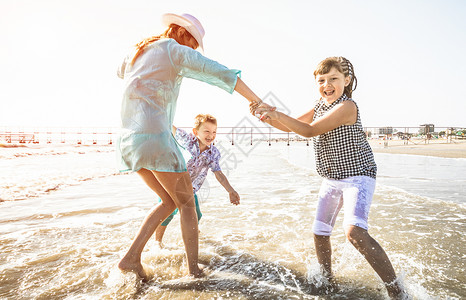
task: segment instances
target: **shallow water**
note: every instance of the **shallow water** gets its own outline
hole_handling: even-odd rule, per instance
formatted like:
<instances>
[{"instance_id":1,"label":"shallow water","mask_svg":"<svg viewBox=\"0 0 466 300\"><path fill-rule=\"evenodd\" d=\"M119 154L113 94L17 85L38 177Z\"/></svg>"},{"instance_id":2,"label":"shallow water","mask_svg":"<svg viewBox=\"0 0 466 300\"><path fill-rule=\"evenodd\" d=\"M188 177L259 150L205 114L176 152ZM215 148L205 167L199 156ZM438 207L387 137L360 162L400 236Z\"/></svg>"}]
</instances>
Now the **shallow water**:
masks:
<instances>
[{"instance_id":1,"label":"shallow water","mask_svg":"<svg viewBox=\"0 0 466 300\"><path fill-rule=\"evenodd\" d=\"M385 299L386 293L381 282L359 253L345 239L341 224L343 215L339 215L332 239L334 268L339 290L329 291L321 288L326 283L319 275L312 238L311 228L321 179L312 168L313 150L304 144L236 145L219 143L223 156L222 166L230 181L241 196L241 204L235 207L229 203L227 194L211 173L200 194L203 217L200 223L200 262L206 266L207 278L192 281L184 277L187 271L177 216L169 227L164 238L165 248L159 249L151 239L143 254L143 262L154 276L148 283L141 283L131 274L122 274L115 266L129 246L143 219L157 198L135 174L116 174L114 167L114 152L108 147L97 148L87 147L64 149L60 155L50 154L50 149L33 150L43 154L15 155L28 149L0 153L3 173L0 178L1 198L10 201L0 202L0 298L11 299L305 299ZM461 299L466 297L464 234L466 227L464 192L453 184L448 187L451 169L466 175L465 161L429 158L430 164L438 167L425 167L423 157L397 159L395 155L376 155L379 171L378 183L369 219L370 233L385 249L404 285L413 299ZM438 186L415 182L420 178L427 178L432 182L442 181L445 194L459 192L457 197L436 198ZM49 189L48 183L54 179L55 188ZM29 169L32 174L20 179Z\"/></svg>"}]
</instances>

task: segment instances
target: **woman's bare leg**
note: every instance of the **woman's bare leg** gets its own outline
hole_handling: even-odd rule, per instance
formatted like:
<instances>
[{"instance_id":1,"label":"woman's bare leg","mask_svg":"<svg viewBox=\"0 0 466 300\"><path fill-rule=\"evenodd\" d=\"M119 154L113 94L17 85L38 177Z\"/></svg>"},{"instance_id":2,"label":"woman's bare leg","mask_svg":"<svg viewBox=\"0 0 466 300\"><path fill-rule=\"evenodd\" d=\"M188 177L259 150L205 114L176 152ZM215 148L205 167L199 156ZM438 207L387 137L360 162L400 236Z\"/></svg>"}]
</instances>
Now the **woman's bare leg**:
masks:
<instances>
[{"instance_id":1,"label":"woman's bare leg","mask_svg":"<svg viewBox=\"0 0 466 300\"><path fill-rule=\"evenodd\" d=\"M174 201L179 210L182 235L185 247L188 266L189 274L195 277L199 277L202 276L202 272L199 268L198 263L198 222L195 207L194 195L190 176L189 176L188 172L178 173L158 172L152 171L158 180Z\"/></svg>"},{"instance_id":2,"label":"woman's bare leg","mask_svg":"<svg viewBox=\"0 0 466 300\"><path fill-rule=\"evenodd\" d=\"M397 280L395 272L387 255L381 246L368 234L367 230L356 226L350 225L346 230L346 235L348 239L365 258L383 281L391 299L399 299L403 291Z\"/></svg>"},{"instance_id":3,"label":"woman's bare leg","mask_svg":"<svg viewBox=\"0 0 466 300\"><path fill-rule=\"evenodd\" d=\"M118 265L121 270L134 272L144 280L148 280L149 275L145 272L141 263L141 254L147 242L153 234L158 225L170 215L176 207L174 202L166 191L158 181L152 172L146 169L142 169L136 173L138 173L149 187L159 195L162 200L162 202L155 206L146 217L143 222L130 248L126 254L121 260Z\"/></svg>"}]
</instances>

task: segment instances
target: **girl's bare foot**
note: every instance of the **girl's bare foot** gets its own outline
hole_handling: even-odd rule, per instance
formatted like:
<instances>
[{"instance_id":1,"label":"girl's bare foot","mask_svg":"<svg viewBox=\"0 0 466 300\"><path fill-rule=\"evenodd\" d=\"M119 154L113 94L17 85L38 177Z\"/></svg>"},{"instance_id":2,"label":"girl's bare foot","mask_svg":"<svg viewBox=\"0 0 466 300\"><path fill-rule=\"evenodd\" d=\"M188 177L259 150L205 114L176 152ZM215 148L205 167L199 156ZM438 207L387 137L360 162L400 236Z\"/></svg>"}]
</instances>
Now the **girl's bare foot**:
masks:
<instances>
[{"instance_id":1,"label":"girl's bare foot","mask_svg":"<svg viewBox=\"0 0 466 300\"><path fill-rule=\"evenodd\" d=\"M149 281L150 280L150 276L149 275L146 271L143 266L139 261L137 262L131 262L129 261L125 258L124 258L119 262L118 267L121 271L128 272L132 272L134 273L145 282Z\"/></svg>"},{"instance_id":2,"label":"girl's bare foot","mask_svg":"<svg viewBox=\"0 0 466 300\"><path fill-rule=\"evenodd\" d=\"M397 280L392 283L388 284L386 284L387 291L390 298L390 299L397 300L404 300L409 299L409 297Z\"/></svg>"}]
</instances>

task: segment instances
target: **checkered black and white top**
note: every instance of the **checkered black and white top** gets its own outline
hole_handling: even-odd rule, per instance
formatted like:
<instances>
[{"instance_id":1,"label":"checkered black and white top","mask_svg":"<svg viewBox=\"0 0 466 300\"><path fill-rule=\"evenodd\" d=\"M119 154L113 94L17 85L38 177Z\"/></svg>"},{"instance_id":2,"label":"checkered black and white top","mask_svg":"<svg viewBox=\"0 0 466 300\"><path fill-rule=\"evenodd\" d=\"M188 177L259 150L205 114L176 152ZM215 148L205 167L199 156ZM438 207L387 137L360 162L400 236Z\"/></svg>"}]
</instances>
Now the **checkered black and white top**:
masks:
<instances>
[{"instance_id":1,"label":"checkered black and white top","mask_svg":"<svg viewBox=\"0 0 466 300\"><path fill-rule=\"evenodd\" d=\"M371 148L367 141L366 136L363 130L360 118L359 109L357 108L357 120L355 124L351 125L343 125L321 135L314 137L314 146L317 172L323 177L333 179L342 179L354 176L368 176L376 179L377 168ZM314 121L324 115L334 107L344 101L352 101L357 106L355 102L344 94L329 106L322 100L318 102L314 108Z\"/></svg>"}]
</instances>

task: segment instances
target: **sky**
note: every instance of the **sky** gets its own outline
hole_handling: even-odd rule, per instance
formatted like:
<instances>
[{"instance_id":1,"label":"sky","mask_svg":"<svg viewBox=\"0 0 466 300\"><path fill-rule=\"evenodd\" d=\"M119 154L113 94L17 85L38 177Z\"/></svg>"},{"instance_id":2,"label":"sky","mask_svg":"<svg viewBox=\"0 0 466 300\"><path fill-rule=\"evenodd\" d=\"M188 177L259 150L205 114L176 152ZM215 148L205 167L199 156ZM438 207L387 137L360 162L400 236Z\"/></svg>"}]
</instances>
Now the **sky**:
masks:
<instances>
[{"instance_id":1,"label":"sky","mask_svg":"<svg viewBox=\"0 0 466 300\"><path fill-rule=\"evenodd\" d=\"M360 109L363 126L376 127L388 126L401 127L431 123L441 127L466 127L466 43L466 1L397 0L391 1L365 0L303 1L227 1L71 0L0 0L0 126L49 127L119 127L123 81L116 76L116 69L132 45L149 36L160 34L164 29L160 21L162 13L189 13L197 17L205 27L204 54L230 68L242 70L242 79L259 97L275 101L280 109L296 117L308 111L319 97L312 73L319 62L329 56L344 56L353 63L359 84L353 95ZM190 79L183 79L174 123L179 127L192 126L195 114L209 113L217 117L219 127L240 126L249 113L247 101L236 93L231 95L216 87Z\"/></svg>"}]
</instances>

